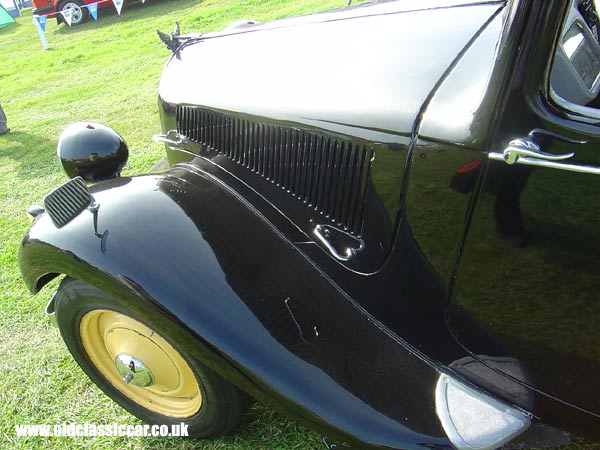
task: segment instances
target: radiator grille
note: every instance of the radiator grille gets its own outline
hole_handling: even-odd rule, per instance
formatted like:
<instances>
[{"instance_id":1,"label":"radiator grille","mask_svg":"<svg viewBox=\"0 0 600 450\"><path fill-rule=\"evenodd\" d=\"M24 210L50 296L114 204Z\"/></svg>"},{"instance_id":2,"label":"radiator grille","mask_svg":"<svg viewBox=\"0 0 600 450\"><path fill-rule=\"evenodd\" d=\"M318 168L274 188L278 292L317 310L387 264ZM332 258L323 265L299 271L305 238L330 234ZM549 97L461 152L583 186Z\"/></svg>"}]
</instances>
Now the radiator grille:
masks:
<instances>
[{"instance_id":1,"label":"radiator grille","mask_svg":"<svg viewBox=\"0 0 600 450\"><path fill-rule=\"evenodd\" d=\"M201 144L276 185L324 216L331 222L356 235L360 235L374 151L372 146L327 137L295 128L262 123L235 117L203 108L179 106L177 110L177 131L192 141Z\"/></svg>"}]
</instances>

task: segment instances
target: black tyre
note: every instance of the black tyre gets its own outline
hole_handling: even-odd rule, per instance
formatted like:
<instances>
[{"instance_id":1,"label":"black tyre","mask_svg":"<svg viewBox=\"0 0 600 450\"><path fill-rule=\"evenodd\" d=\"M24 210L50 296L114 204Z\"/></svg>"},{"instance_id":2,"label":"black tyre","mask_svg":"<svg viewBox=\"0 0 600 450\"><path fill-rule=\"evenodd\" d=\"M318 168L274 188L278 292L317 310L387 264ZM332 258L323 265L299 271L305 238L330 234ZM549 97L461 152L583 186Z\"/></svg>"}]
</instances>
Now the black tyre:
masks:
<instances>
[{"instance_id":1,"label":"black tyre","mask_svg":"<svg viewBox=\"0 0 600 450\"><path fill-rule=\"evenodd\" d=\"M71 25L73 26L81 24L85 22L89 19L89 12L87 8L78 0L65 0L61 2L58 8L58 11L71 10ZM64 18L62 21L64 22Z\"/></svg>"},{"instance_id":2,"label":"black tyre","mask_svg":"<svg viewBox=\"0 0 600 450\"><path fill-rule=\"evenodd\" d=\"M155 331L151 324L142 322L127 307L86 283L67 277L61 283L55 297L55 312L61 334L69 350L77 362L94 383L112 399L132 414L149 424L168 425L185 423L191 437L208 437L224 434L237 427L250 404L249 397L196 359L177 349L177 343Z\"/></svg>"}]
</instances>

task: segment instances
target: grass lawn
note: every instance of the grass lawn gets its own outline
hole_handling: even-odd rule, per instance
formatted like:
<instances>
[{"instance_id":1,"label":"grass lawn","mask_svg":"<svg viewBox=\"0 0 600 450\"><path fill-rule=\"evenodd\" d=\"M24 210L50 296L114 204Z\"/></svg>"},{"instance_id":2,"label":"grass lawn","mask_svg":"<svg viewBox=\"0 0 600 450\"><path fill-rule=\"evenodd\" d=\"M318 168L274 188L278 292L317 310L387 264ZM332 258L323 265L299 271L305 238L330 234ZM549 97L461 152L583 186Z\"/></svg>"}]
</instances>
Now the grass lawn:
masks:
<instances>
[{"instance_id":1,"label":"grass lawn","mask_svg":"<svg viewBox=\"0 0 600 450\"><path fill-rule=\"evenodd\" d=\"M81 371L66 349L57 331L48 324L43 315L44 306L51 294L52 286L33 298L20 279L16 257L18 245L28 226L25 209L28 205L41 202L43 195L66 179L56 160L55 149L60 131L75 120L92 120L114 127L128 142L131 154L125 175L143 173L163 155L163 146L151 141L151 136L160 131L156 99L158 79L169 52L158 39L155 29L170 31L175 21L180 21L182 32L218 30L239 17L263 21L341 6L346 0L249 0L245 1L223 0L147 0L145 4L125 6L120 17L111 7L100 11L98 21L71 28L48 19L46 34L51 50L44 51L33 24L31 10L26 9L16 24L0 29L0 101L8 117L10 133L0 138L0 448L14 449L49 448L102 448L302 449L323 448L320 437L262 405L254 405L242 427L233 435L212 441L157 438L16 438L15 424L111 423L130 424L140 423L102 394Z\"/></svg>"}]
</instances>

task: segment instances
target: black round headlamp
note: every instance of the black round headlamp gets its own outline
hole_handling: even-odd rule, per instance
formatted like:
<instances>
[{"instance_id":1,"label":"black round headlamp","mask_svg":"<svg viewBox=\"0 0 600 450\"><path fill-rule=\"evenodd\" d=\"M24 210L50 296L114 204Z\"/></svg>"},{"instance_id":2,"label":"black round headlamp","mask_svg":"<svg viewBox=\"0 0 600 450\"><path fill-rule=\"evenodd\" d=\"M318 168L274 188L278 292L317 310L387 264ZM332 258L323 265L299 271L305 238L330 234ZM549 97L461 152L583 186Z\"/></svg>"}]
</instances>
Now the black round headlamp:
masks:
<instances>
[{"instance_id":1,"label":"black round headlamp","mask_svg":"<svg viewBox=\"0 0 600 450\"><path fill-rule=\"evenodd\" d=\"M113 129L97 123L89 122L78 122L70 125L61 133L57 146L57 154L64 170L70 178L80 176L87 181L98 181L110 179L119 176L127 161L129 153L127 145L121 136Z\"/></svg>"}]
</instances>

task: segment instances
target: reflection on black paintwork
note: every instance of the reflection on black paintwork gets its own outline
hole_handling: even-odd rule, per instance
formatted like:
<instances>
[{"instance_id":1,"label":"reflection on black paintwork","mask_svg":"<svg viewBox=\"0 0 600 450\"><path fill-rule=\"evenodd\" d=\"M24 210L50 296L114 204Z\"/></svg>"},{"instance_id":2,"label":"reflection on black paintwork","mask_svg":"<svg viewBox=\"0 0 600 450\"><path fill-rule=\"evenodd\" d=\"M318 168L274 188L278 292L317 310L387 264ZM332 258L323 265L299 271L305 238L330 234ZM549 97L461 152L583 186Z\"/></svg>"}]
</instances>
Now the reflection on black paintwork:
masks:
<instances>
[{"instance_id":1,"label":"reflection on black paintwork","mask_svg":"<svg viewBox=\"0 0 600 450\"><path fill-rule=\"evenodd\" d=\"M406 166L407 146L392 145L381 145L376 148L375 159L373 166L372 177L373 187L379 200L388 216L390 228L395 223L400 205L400 189L402 185Z\"/></svg>"},{"instance_id":2,"label":"reflection on black paintwork","mask_svg":"<svg viewBox=\"0 0 600 450\"><path fill-rule=\"evenodd\" d=\"M250 230L243 226L230 226L234 223L249 223L239 209L227 207L227 202L213 185L198 177L179 170L177 175L187 179L193 179L193 183L183 183L169 176L158 182L159 189L173 199L194 224L212 250L229 285L259 322L280 345L309 364L320 368L339 385L380 413L405 425L407 407L422 411L411 418L413 430L431 436L444 436L437 420L428 409L433 407L433 397L424 398L422 392L431 392L437 378L436 370L423 371L419 362L415 365L404 357L406 349L375 325L365 319L364 315L320 277L296 259L278 253L276 241L256 228ZM420 370L419 376L411 377L417 385L410 388L395 381L406 377L413 370ZM255 245L239 246L239 242L249 239L250 234ZM263 258L266 251L270 258Z\"/></svg>"},{"instance_id":3,"label":"reflection on black paintwork","mask_svg":"<svg viewBox=\"0 0 600 450\"><path fill-rule=\"evenodd\" d=\"M414 238L425 255L447 287L449 283L465 229L469 202L479 174L483 155L479 152L455 146L436 144L421 140L417 151L412 161L408 192L406 202L406 213Z\"/></svg>"},{"instance_id":4,"label":"reflection on black paintwork","mask_svg":"<svg viewBox=\"0 0 600 450\"><path fill-rule=\"evenodd\" d=\"M500 162L491 162L484 189L475 213L460 270L456 300L457 304L465 308L507 345L513 355L525 363L531 375L531 383L536 387L592 411L600 410L598 395L590 395L600 384L600 304L597 300L600 284L597 271L600 266L600 243L597 232L600 226L600 177L549 169L510 167ZM462 339L463 330L458 325L457 334ZM516 377L528 382L525 377Z\"/></svg>"}]
</instances>

